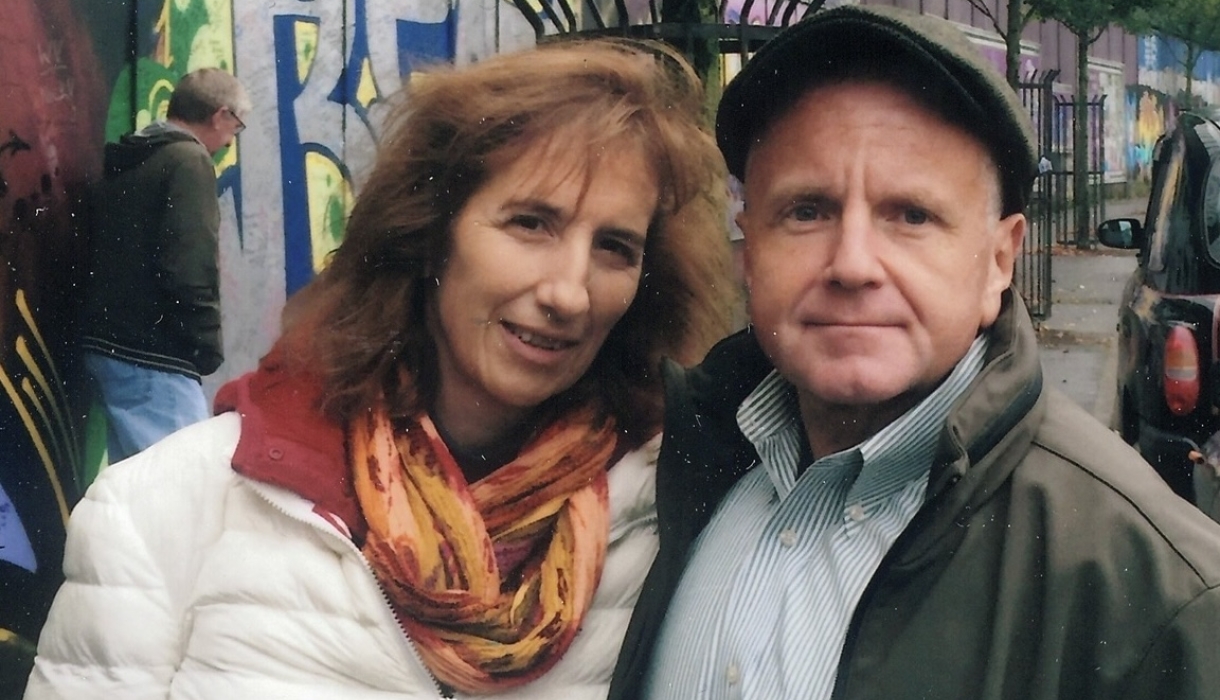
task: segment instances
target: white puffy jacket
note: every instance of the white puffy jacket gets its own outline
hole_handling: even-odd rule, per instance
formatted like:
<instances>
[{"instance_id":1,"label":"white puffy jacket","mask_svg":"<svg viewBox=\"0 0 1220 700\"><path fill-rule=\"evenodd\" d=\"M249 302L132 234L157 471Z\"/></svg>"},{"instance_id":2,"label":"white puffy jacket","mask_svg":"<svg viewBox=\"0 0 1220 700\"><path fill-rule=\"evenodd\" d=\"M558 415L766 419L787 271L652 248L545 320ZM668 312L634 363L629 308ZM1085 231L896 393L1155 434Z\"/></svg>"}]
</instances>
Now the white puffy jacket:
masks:
<instances>
[{"instance_id":1,"label":"white puffy jacket","mask_svg":"<svg viewBox=\"0 0 1220 700\"><path fill-rule=\"evenodd\" d=\"M132 459L105 470L72 514L64 562L66 581L56 598L38 645L38 656L25 699L185 700L376 699L438 698L442 695L391 611L371 570L353 542L313 510L313 504L290 492L240 476L229 467L242 425L237 413L227 413L179 432ZM656 552L654 471L659 436L609 470L611 530L605 571L584 625L566 655L542 679L496 697L575 700L604 698L633 604Z\"/></svg>"}]
</instances>

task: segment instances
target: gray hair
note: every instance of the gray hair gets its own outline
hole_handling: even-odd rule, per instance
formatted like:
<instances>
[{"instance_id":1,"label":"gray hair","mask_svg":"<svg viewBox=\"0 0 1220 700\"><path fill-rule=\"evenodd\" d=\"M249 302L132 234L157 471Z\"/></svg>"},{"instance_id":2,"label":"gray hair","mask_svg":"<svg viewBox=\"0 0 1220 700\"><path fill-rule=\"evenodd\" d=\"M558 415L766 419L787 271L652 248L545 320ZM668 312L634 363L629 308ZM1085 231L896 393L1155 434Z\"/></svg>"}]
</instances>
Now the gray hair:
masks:
<instances>
[{"instance_id":1,"label":"gray hair","mask_svg":"<svg viewBox=\"0 0 1220 700\"><path fill-rule=\"evenodd\" d=\"M251 103L245 89L239 81L229 73L219 68L203 68L191 72L181 78L170 99L167 112L168 118L194 124L206 122L218 110L227 108L240 118L251 109Z\"/></svg>"}]
</instances>

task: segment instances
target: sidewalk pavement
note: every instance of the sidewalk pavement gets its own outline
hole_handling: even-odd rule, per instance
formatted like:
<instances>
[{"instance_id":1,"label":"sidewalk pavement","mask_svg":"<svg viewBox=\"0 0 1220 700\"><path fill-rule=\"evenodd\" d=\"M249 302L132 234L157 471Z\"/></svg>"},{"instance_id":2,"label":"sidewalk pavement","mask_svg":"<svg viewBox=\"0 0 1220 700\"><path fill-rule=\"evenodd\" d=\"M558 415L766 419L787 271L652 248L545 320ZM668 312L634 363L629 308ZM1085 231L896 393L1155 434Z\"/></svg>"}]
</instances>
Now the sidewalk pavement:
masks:
<instances>
[{"instance_id":1,"label":"sidewalk pavement","mask_svg":"<svg viewBox=\"0 0 1220 700\"><path fill-rule=\"evenodd\" d=\"M1102 247L1086 251L1057 247L1052 257L1051 278L1052 299L1050 316L1038 326L1045 386L1056 386L1106 425L1114 426L1117 373L1117 327L1119 304L1124 287L1137 262L1135 251L1122 251ZM1133 217L1143 221L1147 200L1143 199L1111 200L1106 203L1106 218Z\"/></svg>"}]
</instances>

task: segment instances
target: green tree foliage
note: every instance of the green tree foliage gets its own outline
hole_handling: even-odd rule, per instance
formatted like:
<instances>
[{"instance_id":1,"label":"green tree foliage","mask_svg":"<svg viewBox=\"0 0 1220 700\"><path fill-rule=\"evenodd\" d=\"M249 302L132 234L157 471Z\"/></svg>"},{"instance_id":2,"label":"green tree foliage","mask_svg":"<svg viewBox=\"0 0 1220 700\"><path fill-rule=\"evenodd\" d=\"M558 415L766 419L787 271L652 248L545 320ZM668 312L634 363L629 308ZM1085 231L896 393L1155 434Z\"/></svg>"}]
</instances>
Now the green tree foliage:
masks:
<instances>
[{"instance_id":1,"label":"green tree foliage","mask_svg":"<svg viewBox=\"0 0 1220 700\"><path fill-rule=\"evenodd\" d=\"M704 83L705 97L705 107L710 119L719 100L721 77L719 42L713 35L703 37L692 34L687 40L674 42L675 46L686 55ZM689 25L714 24L720 22L717 0L663 0L660 4L660 16L662 22L683 23Z\"/></svg>"},{"instance_id":2,"label":"green tree foliage","mask_svg":"<svg viewBox=\"0 0 1220 700\"><path fill-rule=\"evenodd\" d=\"M1153 32L1175 38L1182 42L1182 51L1172 56L1182 69L1186 79L1185 94L1193 101L1193 74L1200 58L1206 51L1220 51L1220 0L1162 0L1156 8L1141 8L1135 12L1129 25L1132 30L1142 33Z\"/></svg>"},{"instance_id":3,"label":"green tree foliage","mask_svg":"<svg viewBox=\"0 0 1220 700\"><path fill-rule=\"evenodd\" d=\"M1059 22L1075 35L1077 43L1076 59L1077 69L1075 96L1075 127L1073 135L1073 195L1076 217L1076 243L1078 248L1088 247L1091 237L1089 224L1088 161L1088 111L1086 105L1088 98L1088 59L1089 47L1096 42L1110 25L1117 24L1126 26L1137 21L1141 11L1152 11L1166 0L1026 0L1035 17Z\"/></svg>"}]
</instances>

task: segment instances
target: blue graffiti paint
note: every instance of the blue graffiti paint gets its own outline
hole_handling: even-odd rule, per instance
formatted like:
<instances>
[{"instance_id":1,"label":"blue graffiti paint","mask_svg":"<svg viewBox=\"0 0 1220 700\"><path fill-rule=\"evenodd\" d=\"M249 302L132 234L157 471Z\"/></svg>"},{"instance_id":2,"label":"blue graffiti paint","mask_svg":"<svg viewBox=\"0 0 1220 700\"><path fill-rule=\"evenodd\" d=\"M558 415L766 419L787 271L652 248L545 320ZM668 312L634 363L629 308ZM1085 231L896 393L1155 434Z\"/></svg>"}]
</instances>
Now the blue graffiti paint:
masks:
<instances>
[{"instance_id":1,"label":"blue graffiti paint","mask_svg":"<svg viewBox=\"0 0 1220 700\"><path fill-rule=\"evenodd\" d=\"M280 134L285 247L285 276L286 292L290 295L309 281L313 275L305 159L306 152L302 145L294 106L305 88L298 75L295 29L299 22L319 23L315 18L295 15L282 15L274 17L273 38L276 54L276 80Z\"/></svg>"},{"instance_id":2,"label":"blue graffiti paint","mask_svg":"<svg viewBox=\"0 0 1220 700\"><path fill-rule=\"evenodd\" d=\"M451 8L444 20L439 23L426 23L404 20L397 21L397 34L399 61L399 72L405 82L408 76L418 68L425 67L429 64L441 62L452 62L456 54L456 12Z\"/></svg>"},{"instance_id":3,"label":"blue graffiti paint","mask_svg":"<svg viewBox=\"0 0 1220 700\"><path fill-rule=\"evenodd\" d=\"M372 60L369 45L367 26L367 0L355 0L354 9L355 20L350 53L345 66L340 75L338 82L329 96L330 101L351 107L357 115L371 131L372 127L369 117L369 109L382 97L372 72ZM358 99L359 87L365 79L372 81L376 94L374 98L365 103Z\"/></svg>"},{"instance_id":4,"label":"blue graffiti paint","mask_svg":"<svg viewBox=\"0 0 1220 700\"><path fill-rule=\"evenodd\" d=\"M6 561L33 573L37 573L37 564L32 545L14 505L1 484L0 487L0 561Z\"/></svg>"},{"instance_id":5,"label":"blue graffiti paint","mask_svg":"<svg viewBox=\"0 0 1220 700\"><path fill-rule=\"evenodd\" d=\"M302 143L295 105L306 89L298 74L296 28L300 22L320 23L317 18L303 15L284 14L273 19L273 39L276 56L276 82L280 138L285 246L285 292L290 295L309 282L313 274L306 158L308 152L323 152L318 144ZM398 67L404 83L412 72L429 63L452 61L455 55L457 18L456 9L450 8L443 20L433 23L399 20L396 25ZM362 71L371 70L375 57L371 56L368 38L366 0L356 0L352 45L340 78L328 97L330 101L353 109L370 130L368 111L376 99L362 103L357 92L362 81Z\"/></svg>"}]
</instances>

